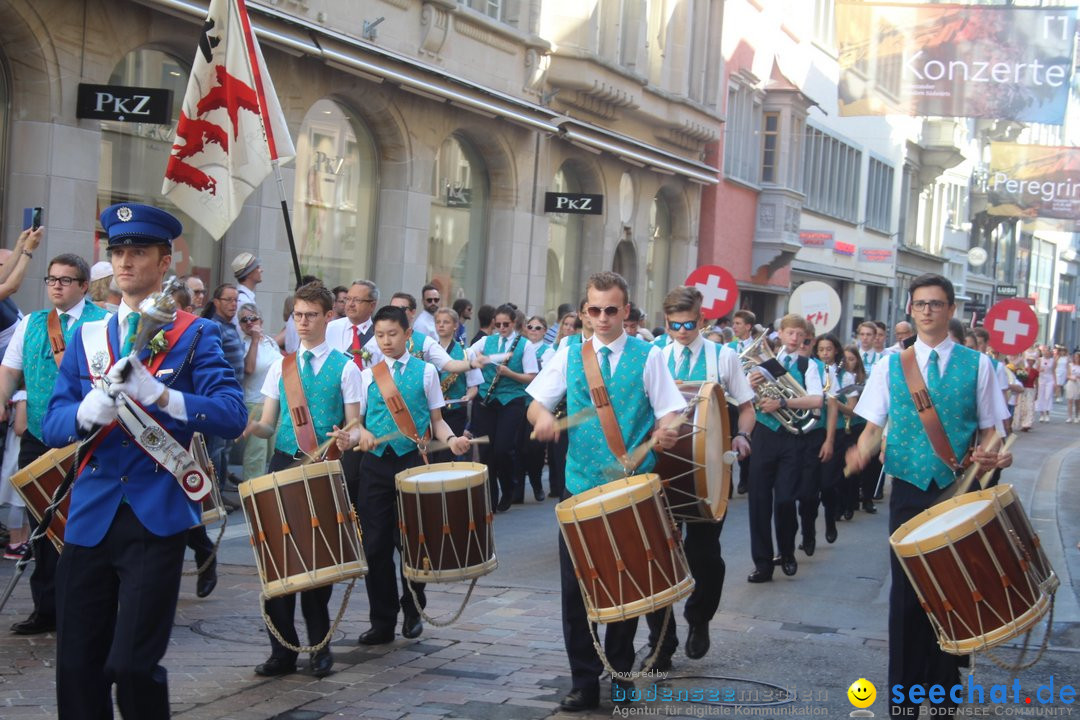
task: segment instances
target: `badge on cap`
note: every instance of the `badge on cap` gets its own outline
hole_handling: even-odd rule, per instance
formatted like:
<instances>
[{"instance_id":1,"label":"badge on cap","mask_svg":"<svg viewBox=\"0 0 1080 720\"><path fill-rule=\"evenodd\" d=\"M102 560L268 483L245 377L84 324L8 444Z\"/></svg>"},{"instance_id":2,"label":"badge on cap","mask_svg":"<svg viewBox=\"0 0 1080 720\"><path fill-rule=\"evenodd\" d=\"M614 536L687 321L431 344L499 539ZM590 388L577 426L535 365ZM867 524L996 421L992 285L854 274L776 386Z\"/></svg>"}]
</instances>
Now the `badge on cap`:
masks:
<instances>
[{"instance_id":1,"label":"badge on cap","mask_svg":"<svg viewBox=\"0 0 1080 720\"><path fill-rule=\"evenodd\" d=\"M117 209L117 216L119 220L123 222L127 222L131 220L133 216L132 210L126 206L122 206Z\"/></svg>"}]
</instances>

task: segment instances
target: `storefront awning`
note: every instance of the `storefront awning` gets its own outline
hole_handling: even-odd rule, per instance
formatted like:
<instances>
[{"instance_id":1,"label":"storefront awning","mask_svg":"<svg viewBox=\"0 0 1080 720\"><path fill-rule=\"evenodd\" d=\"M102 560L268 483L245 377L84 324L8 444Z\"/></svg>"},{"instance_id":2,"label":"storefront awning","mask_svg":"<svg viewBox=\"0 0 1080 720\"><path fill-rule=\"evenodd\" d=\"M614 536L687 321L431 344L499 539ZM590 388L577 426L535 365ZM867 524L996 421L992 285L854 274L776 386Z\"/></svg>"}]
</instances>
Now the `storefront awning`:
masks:
<instances>
[{"instance_id":1,"label":"storefront awning","mask_svg":"<svg viewBox=\"0 0 1080 720\"><path fill-rule=\"evenodd\" d=\"M252 23L261 41L294 55L317 57L333 67L362 76L374 82L385 82L436 101L449 103L488 117L500 118L530 129L559 136L593 152L607 152L631 164L667 174L678 175L702 184L717 184L720 171L706 164L686 159L631 137L567 117L548 108L481 85L378 46L271 7L248 2ZM144 5L195 18L205 18L208 4L205 0L136 0Z\"/></svg>"}]
</instances>

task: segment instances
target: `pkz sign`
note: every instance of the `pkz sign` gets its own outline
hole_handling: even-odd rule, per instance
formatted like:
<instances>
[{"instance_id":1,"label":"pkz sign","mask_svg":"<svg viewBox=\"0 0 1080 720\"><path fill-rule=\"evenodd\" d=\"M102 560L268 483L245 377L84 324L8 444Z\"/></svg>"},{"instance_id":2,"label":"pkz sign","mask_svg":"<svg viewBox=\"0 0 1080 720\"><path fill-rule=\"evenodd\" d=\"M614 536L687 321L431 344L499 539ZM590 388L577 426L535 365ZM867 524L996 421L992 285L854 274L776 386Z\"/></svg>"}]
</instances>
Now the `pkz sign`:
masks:
<instances>
[{"instance_id":1,"label":"pkz sign","mask_svg":"<svg viewBox=\"0 0 1080 720\"><path fill-rule=\"evenodd\" d=\"M86 84L80 83L78 87L76 118L159 124L172 124L172 91L168 89Z\"/></svg>"},{"instance_id":2,"label":"pkz sign","mask_svg":"<svg viewBox=\"0 0 1080 720\"><path fill-rule=\"evenodd\" d=\"M546 192L544 210L547 213L592 214L597 215L603 213L603 195L596 194L564 193Z\"/></svg>"}]
</instances>

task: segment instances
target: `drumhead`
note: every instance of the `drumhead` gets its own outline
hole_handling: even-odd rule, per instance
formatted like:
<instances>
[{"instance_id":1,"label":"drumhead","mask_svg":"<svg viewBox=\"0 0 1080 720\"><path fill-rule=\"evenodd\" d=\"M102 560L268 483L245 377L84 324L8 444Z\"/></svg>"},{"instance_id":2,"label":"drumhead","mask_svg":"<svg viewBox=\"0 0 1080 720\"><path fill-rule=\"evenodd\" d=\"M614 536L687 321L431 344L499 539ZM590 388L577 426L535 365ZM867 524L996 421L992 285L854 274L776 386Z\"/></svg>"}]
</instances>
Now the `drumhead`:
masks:
<instances>
[{"instance_id":1,"label":"drumhead","mask_svg":"<svg viewBox=\"0 0 1080 720\"><path fill-rule=\"evenodd\" d=\"M615 480L566 499L556 506L556 514L560 523L571 523L577 520L605 515L615 510L632 506L659 493L661 489L659 476L653 473Z\"/></svg>"},{"instance_id":2,"label":"drumhead","mask_svg":"<svg viewBox=\"0 0 1080 720\"><path fill-rule=\"evenodd\" d=\"M240 497L246 497L274 487L303 481L309 478L332 476L341 476L343 471L339 460L310 463L261 476L238 484L238 490Z\"/></svg>"},{"instance_id":3,"label":"drumhead","mask_svg":"<svg viewBox=\"0 0 1080 720\"><path fill-rule=\"evenodd\" d=\"M974 520L979 514L991 506L991 500L980 499L959 505L929 519L914 529L897 544L902 545L924 541L944 534Z\"/></svg>"},{"instance_id":4,"label":"drumhead","mask_svg":"<svg viewBox=\"0 0 1080 720\"><path fill-rule=\"evenodd\" d=\"M404 492L421 494L426 493L441 493L445 491L462 490L487 483L487 468L483 464L467 462L448 462L415 467L397 474L395 480L397 488Z\"/></svg>"},{"instance_id":5,"label":"drumhead","mask_svg":"<svg viewBox=\"0 0 1080 720\"><path fill-rule=\"evenodd\" d=\"M726 399L723 390L718 384L710 383L702 388L711 392L707 402L698 406L695 423L704 425L705 431L704 436L706 465L707 503L715 518L720 519L726 514L731 467L724 463L724 454L730 447L729 422Z\"/></svg>"}]
</instances>

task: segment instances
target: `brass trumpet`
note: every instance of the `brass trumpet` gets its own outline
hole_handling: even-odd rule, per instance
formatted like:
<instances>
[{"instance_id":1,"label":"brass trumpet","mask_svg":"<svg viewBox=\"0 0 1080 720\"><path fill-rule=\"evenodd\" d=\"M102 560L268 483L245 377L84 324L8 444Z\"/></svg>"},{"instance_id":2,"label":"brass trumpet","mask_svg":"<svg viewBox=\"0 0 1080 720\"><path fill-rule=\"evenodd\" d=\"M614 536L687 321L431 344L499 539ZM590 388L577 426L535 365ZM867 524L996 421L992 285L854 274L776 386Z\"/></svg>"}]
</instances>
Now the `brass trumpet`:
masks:
<instances>
[{"instance_id":1,"label":"brass trumpet","mask_svg":"<svg viewBox=\"0 0 1080 720\"><path fill-rule=\"evenodd\" d=\"M769 398L790 400L807 396L806 390L789 374L775 377L761 366L765 361L777 359L766 341L767 333L763 332L739 355L740 363L744 374L749 376L750 372L758 372L764 375L767 382L758 386L755 390L759 400ZM796 409L788 407L779 409L771 413L787 431L793 434L802 434L811 430L817 423L817 417L811 409Z\"/></svg>"}]
</instances>

